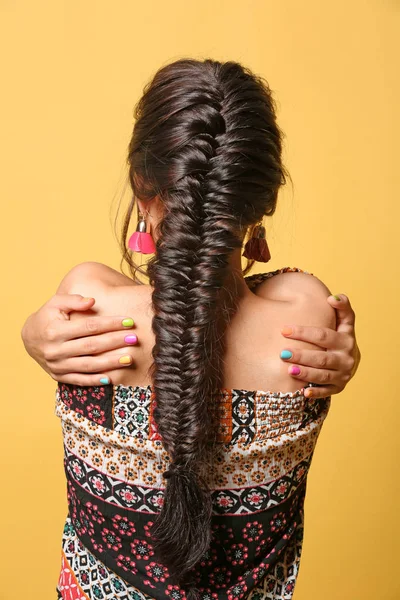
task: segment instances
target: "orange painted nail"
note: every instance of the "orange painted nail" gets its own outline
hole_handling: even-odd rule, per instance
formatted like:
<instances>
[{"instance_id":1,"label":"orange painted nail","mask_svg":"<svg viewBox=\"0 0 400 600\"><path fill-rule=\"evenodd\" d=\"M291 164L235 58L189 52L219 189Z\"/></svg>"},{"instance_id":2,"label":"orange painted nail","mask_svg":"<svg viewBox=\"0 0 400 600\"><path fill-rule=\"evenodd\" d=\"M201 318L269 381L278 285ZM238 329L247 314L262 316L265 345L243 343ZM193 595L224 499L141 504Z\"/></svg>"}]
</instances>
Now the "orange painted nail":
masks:
<instances>
[{"instance_id":1,"label":"orange painted nail","mask_svg":"<svg viewBox=\"0 0 400 600\"><path fill-rule=\"evenodd\" d=\"M284 335L291 335L293 333L293 329L290 327L286 326L281 329L281 333Z\"/></svg>"}]
</instances>

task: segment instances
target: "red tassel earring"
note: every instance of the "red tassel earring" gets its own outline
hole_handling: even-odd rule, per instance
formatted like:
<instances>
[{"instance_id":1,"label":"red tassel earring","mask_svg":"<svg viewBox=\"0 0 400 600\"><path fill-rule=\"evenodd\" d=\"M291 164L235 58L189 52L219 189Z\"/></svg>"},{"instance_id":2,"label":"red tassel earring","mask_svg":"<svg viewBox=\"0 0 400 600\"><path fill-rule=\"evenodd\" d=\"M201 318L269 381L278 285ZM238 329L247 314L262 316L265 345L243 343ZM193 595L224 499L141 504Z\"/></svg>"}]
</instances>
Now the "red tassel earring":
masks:
<instances>
[{"instance_id":1,"label":"red tassel earring","mask_svg":"<svg viewBox=\"0 0 400 600\"><path fill-rule=\"evenodd\" d=\"M147 226L144 215L141 211L138 210L138 217L141 219L138 222L136 230L131 236L128 243L128 247L133 251L145 254L150 254L156 252L156 248L151 234L146 232ZM149 214L149 211L146 212Z\"/></svg>"},{"instance_id":2,"label":"red tassel earring","mask_svg":"<svg viewBox=\"0 0 400 600\"><path fill-rule=\"evenodd\" d=\"M245 245L244 251L242 255L247 258L262 262L268 262L271 258L271 257L266 238L266 232L265 228L262 224L261 220L254 228L252 236Z\"/></svg>"}]
</instances>

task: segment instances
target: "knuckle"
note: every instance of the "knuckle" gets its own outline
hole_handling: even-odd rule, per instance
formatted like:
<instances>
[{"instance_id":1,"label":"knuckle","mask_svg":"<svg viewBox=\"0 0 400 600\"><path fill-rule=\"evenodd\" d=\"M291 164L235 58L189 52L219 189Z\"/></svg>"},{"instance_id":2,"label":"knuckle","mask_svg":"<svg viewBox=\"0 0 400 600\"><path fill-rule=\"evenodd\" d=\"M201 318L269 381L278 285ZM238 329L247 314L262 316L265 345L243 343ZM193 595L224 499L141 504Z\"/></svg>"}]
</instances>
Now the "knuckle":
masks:
<instances>
[{"instance_id":1,"label":"knuckle","mask_svg":"<svg viewBox=\"0 0 400 600\"><path fill-rule=\"evenodd\" d=\"M328 357L326 353L324 352L318 356L317 363L319 367L319 368L323 368L327 367L328 363Z\"/></svg>"},{"instance_id":2,"label":"knuckle","mask_svg":"<svg viewBox=\"0 0 400 600\"><path fill-rule=\"evenodd\" d=\"M90 378L87 378L74 374L70 377L70 380L73 385L84 386L88 385L92 385Z\"/></svg>"},{"instance_id":3,"label":"knuckle","mask_svg":"<svg viewBox=\"0 0 400 600\"><path fill-rule=\"evenodd\" d=\"M56 362L55 364L51 366L53 367L51 368L52 372L57 376L55 377L60 377L61 374L63 374L63 370Z\"/></svg>"},{"instance_id":4,"label":"knuckle","mask_svg":"<svg viewBox=\"0 0 400 600\"><path fill-rule=\"evenodd\" d=\"M85 360L84 360L81 365L82 372L87 373L91 371L89 361Z\"/></svg>"},{"instance_id":5,"label":"knuckle","mask_svg":"<svg viewBox=\"0 0 400 600\"><path fill-rule=\"evenodd\" d=\"M91 333L97 333L99 330L99 326L98 322L95 318L91 317L90 316L87 320L86 318L86 329Z\"/></svg>"},{"instance_id":6,"label":"knuckle","mask_svg":"<svg viewBox=\"0 0 400 600\"><path fill-rule=\"evenodd\" d=\"M56 341L57 337L57 330L53 327L48 327L45 332L45 336L48 341L52 342Z\"/></svg>"},{"instance_id":7,"label":"knuckle","mask_svg":"<svg viewBox=\"0 0 400 600\"><path fill-rule=\"evenodd\" d=\"M43 347L43 356L46 361L53 361L56 357L56 352L53 346L47 345Z\"/></svg>"},{"instance_id":8,"label":"knuckle","mask_svg":"<svg viewBox=\"0 0 400 600\"><path fill-rule=\"evenodd\" d=\"M349 340L347 342L346 347L348 352L352 354L355 350L356 344L355 345L355 340L353 336L350 336Z\"/></svg>"},{"instance_id":9,"label":"knuckle","mask_svg":"<svg viewBox=\"0 0 400 600\"><path fill-rule=\"evenodd\" d=\"M326 341L327 337L327 333L325 329L317 327L315 330L315 337L318 342L322 342Z\"/></svg>"},{"instance_id":10,"label":"knuckle","mask_svg":"<svg viewBox=\"0 0 400 600\"><path fill-rule=\"evenodd\" d=\"M353 370L355 365L355 360L353 356L349 357L348 356L347 364L347 368L350 374Z\"/></svg>"},{"instance_id":11,"label":"knuckle","mask_svg":"<svg viewBox=\"0 0 400 600\"><path fill-rule=\"evenodd\" d=\"M323 371L321 374L321 382L325 384L330 382L331 380L331 373L328 371Z\"/></svg>"},{"instance_id":12,"label":"knuckle","mask_svg":"<svg viewBox=\"0 0 400 600\"><path fill-rule=\"evenodd\" d=\"M98 343L92 338L87 338L83 343L83 348L86 354L95 354L98 350Z\"/></svg>"}]
</instances>

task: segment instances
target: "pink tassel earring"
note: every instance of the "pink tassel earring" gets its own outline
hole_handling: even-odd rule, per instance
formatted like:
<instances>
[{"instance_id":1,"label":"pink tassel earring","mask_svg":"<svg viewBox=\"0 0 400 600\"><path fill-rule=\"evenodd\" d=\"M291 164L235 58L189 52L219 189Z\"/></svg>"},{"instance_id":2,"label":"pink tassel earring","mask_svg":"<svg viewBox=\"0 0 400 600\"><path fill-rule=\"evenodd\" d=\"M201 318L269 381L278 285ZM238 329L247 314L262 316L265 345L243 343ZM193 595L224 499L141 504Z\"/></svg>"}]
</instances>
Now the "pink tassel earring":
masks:
<instances>
[{"instance_id":1,"label":"pink tassel earring","mask_svg":"<svg viewBox=\"0 0 400 600\"><path fill-rule=\"evenodd\" d=\"M140 221L138 222L136 230L131 236L128 243L128 247L133 251L145 254L150 254L156 252L156 248L151 234L146 232L147 226L144 215L141 211L138 210L138 214ZM146 212L149 214L149 211Z\"/></svg>"},{"instance_id":2,"label":"pink tassel earring","mask_svg":"<svg viewBox=\"0 0 400 600\"><path fill-rule=\"evenodd\" d=\"M266 232L265 228L262 224L261 220L254 228L252 236L245 245L244 251L242 255L247 258L262 262L268 262L271 258L270 252L268 246L266 239Z\"/></svg>"}]
</instances>

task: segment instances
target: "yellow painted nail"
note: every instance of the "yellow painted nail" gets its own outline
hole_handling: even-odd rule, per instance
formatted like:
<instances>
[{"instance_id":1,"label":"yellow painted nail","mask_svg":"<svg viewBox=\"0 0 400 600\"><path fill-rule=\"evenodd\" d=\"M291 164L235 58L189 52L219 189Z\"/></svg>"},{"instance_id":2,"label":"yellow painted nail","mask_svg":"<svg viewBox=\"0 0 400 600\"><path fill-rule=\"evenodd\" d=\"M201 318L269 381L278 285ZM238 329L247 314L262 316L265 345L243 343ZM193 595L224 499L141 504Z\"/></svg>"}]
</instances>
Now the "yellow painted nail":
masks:
<instances>
[{"instance_id":1,"label":"yellow painted nail","mask_svg":"<svg viewBox=\"0 0 400 600\"><path fill-rule=\"evenodd\" d=\"M83 301L87 302L88 301L92 300L92 298L90 297L83 297Z\"/></svg>"},{"instance_id":2,"label":"yellow painted nail","mask_svg":"<svg viewBox=\"0 0 400 600\"><path fill-rule=\"evenodd\" d=\"M304 393L306 397L310 398L311 397L313 396L313 391L311 389L307 388Z\"/></svg>"},{"instance_id":3,"label":"yellow painted nail","mask_svg":"<svg viewBox=\"0 0 400 600\"><path fill-rule=\"evenodd\" d=\"M132 357L129 355L124 355L119 358L119 363L124 364L130 364L132 361Z\"/></svg>"},{"instance_id":4,"label":"yellow painted nail","mask_svg":"<svg viewBox=\"0 0 400 600\"><path fill-rule=\"evenodd\" d=\"M134 322L132 318L126 318L122 320L122 325L125 327L130 327L134 325Z\"/></svg>"}]
</instances>

